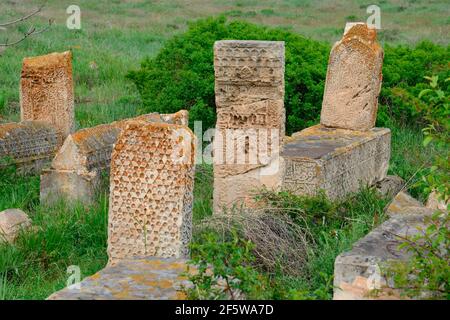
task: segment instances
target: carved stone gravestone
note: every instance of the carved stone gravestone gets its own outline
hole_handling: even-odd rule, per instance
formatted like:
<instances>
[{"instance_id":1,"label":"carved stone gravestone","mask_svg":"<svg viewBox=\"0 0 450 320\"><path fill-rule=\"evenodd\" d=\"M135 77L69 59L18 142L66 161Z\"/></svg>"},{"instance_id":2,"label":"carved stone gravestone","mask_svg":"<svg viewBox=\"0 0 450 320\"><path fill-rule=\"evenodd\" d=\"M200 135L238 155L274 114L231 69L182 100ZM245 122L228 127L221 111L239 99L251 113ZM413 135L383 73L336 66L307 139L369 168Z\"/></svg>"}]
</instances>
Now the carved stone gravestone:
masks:
<instances>
[{"instance_id":1,"label":"carved stone gravestone","mask_svg":"<svg viewBox=\"0 0 450 320\"><path fill-rule=\"evenodd\" d=\"M36 120L45 121L53 125L57 130L59 137L60 146L64 140L74 129L74 101L72 71L72 54L68 51L61 53L53 53L42 56L26 58L23 61L20 90L21 120Z\"/></svg>"},{"instance_id":2,"label":"carved stone gravestone","mask_svg":"<svg viewBox=\"0 0 450 320\"><path fill-rule=\"evenodd\" d=\"M50 163L56 152L58 144L58 135L52 125L48 123L39 121L26 121L18 123L8 123L0 125L0 167L10 164L8 159L23 173L33 172L34 173L39 172L49 163Z\"/></svg>"},{"instance_id":3,"label":"carved stone gravestone","mask_svg":"<svg viewBox=\"0 0 450 320\"><path fill-rule=\"evenodd\" d=\"M62 197L71 202L75 202L79 201L86 204L93 203L96 199L96 192L100 190L102 173L109 172L112 151L120 133L130 121L140 120L146 122L163 122L183 125L187 125L188 121L188 113L185 109L173 114L162 114L154 113L142 115L135 118L122 120L89 128L82 129L73 134L69 135L53 160L50 168L43 171L41 176L40 195L41 203L52 203Z\"/></svg>"},{"instance_id":4,"label":"carved stone gravestone","mask_svg":"<svg viewBox=\"0 0 450 320\"><path fill-rule=\"evenodd\" d=\"M218 210L225 206L230 206L234 204L252 206L252 192L260 187L277 188L280 183L280 165L279 152L281 148L285 130L284 89L284 42L258 41L245 41L225 40L216 42L214 46L215 87L217 114L217 120L214 147L214 208Z\"/></svg>"},{"instance_id":5,"label":"carved stone gravestone","mask_svg":"<svg viewBox=\"0 0 450 320\"><path fill-rule=\"evenodd\" d=\"M342 39L333 46L330 56L325 86L320 123L324 126L355 130L370 130L375 124L378 105L378 98L381 88L382 74L383 50L376 40L376 29L369 28L366 24L356 23L347 28Z\"/></svg>"},{"instance_id":6,"label":"carved stone gravestone","mask_svg":"<svg viewBox=\"0 0 450 320\"><path fill-rule=\"evenodd\" d=\"M154 256L163 258L172 257L180 258L188 256L188 247L191 236L195 143L194 135L187 127L173 124L151 123L136 121L129 123L121 133L114 148L111 162L108 252L110 264L114 264L120 260L136 257Z\"/></svg>"}]
</instances>

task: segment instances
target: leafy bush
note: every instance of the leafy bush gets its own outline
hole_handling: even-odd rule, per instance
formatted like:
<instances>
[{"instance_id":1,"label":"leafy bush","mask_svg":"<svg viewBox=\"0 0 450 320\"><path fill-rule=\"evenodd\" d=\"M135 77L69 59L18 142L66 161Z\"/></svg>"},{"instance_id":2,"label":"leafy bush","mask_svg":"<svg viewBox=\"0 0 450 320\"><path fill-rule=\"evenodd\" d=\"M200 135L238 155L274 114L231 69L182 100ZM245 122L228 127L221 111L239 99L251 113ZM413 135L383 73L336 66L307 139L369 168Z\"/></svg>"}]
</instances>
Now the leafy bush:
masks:
<instances>
[{"instance_id":1,"label":"leafy bush","mask_svg":"<svg viewBox=\"0 0 450 320\"><path fill-rule=\"evenodd\" d=\"M128 76L136 85L142 98L143 111L174 112L184 108L190 110L191 125L193 120L203 120L204 128L213 127L215 122L214 73L213 62L213 45L215 41L225 39L283 40L286 46L285 81L285 104L287 116L286 120L287 132L291 133L312 125L319 120L330 45L325 43L306 38L292 32L277 28L269 28L240 21L227 22L224 17L203 19L191 24L188 31L169 40L156 57L143 60L139 70L129 72ZM450 76L448 62L450 58L450 46L444 47L427 42L422 42L415 48L400 46L396 47L386 46L383 70L383 85L380 97L379 125L385 125L390 118L406 123L414 123L421 118L421 103L417 96L424 87L422 81L424 76L436 74L443 78Z\"/></svg>"}]
</instances>

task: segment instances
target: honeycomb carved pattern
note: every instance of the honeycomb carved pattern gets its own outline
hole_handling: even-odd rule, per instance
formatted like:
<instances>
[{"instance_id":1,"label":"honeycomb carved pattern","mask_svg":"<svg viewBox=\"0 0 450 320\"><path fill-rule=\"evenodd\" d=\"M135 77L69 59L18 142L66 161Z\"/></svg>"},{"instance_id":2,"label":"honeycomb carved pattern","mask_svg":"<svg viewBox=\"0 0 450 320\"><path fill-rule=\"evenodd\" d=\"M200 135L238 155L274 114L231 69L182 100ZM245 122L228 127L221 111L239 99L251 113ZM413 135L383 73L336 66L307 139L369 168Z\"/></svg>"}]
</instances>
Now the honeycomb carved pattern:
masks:
<instances>
[{"instance_id":1,"label":"honeycomb carved pattern","mask_svg":"<svg viewBox=\"0 0 450 320\"><path fill-rule=\"evenodd\" d=\"M171 124L153 123L149 124L141 121L130 122L121 133L113 151L111 163L108 251L110 264L113 264L122 259L145 256L170 257L187 257L189 252L188 247L190 242L192 229L192 207L193 195L195 142L194 135L187 127Z\"/></svg>"}]
</instances>

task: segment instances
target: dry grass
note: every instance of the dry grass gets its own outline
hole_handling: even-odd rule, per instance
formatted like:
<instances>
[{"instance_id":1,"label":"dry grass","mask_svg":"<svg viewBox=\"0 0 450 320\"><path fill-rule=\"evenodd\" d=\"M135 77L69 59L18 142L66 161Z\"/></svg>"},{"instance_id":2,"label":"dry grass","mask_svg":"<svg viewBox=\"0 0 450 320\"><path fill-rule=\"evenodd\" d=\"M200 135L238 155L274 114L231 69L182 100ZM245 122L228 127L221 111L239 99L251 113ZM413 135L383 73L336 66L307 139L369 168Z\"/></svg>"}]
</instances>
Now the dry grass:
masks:
<instances>
[{"instance_id":1,"label":"dry grass","mask_svg":"<svg viewBox=\"0 0 450 320\"><path fill-rule=\"evenodd\" d=\"M254 254L256 258L256 266L267 272L272 273L281 272L285 275L298 276L303 275L311 252L314 246L314 241L309 231L295 223L287 215L268 209L260 209L256 210L236 210L221 214L216 214L203 220L201 223L196 226L194 232L197 233L208 230L214 230L220 234L225 238L234 230L239 232L242 238L251 241L254 245Z\"/></svg>"}]
</instances>

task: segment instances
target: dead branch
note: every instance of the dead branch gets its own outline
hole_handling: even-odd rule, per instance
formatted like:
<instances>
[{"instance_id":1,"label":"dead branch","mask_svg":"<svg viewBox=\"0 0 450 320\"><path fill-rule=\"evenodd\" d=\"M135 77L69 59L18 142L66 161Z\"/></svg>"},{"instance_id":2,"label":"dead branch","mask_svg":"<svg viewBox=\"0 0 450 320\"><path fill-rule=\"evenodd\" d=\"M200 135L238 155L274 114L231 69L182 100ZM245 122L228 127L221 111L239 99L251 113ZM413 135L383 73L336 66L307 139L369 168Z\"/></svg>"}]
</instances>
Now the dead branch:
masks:
<instances>
[{"instance_id":1,"label":"dead branch","mask_svg":"<svg viewBox=\"0 0 450 320\"><path fill-rule=\"evenodd\" d=\"M33 26L26 32L24 34L22 38L11 43L8 42L8 40L7 38L5 43L0 43L0 47L6 47L15 45L23 41L27 38L33 35L36 35L44 32L48 30L51 26L53 22L54 21L50 19L47 26L39 30L37 29Z\"/></svg>"},{"instance_id":2,"label":"dead branch","mask_svg":"<svg viewBox=\"0 0 450 320\"><path fill-rule=\"evenodd\" d=\"M0 23L0 27L4 27L18 23L26 20L42 11L42 10L44 7L44 5L41 5L38 9L31 13L27 15L13 21L8 22L4 23Z\"/></svg>"}]
</instances>

